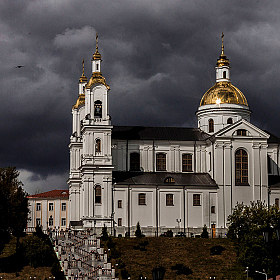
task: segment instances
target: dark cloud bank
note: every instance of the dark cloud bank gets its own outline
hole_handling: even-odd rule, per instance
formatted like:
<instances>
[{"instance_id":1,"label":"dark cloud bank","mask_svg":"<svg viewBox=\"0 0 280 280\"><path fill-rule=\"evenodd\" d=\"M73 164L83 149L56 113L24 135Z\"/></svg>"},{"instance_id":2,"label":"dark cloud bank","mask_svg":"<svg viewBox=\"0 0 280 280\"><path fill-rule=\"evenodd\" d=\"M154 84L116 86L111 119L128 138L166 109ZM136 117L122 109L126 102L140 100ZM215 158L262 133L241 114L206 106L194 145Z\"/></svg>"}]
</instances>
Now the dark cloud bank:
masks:
<instances>
[{"instance_id":1,"label":"dark cloud bank","mask_svg":"<svg viewBox=\"0 0 280 280\"><path fill-rule=\"evenodd\" d=\"M1 1L0 8L0 74L1 96L0 109L1 129L0 138L1 166L13 165L22 170L25 184L30 184L28 191L32 192L35 188L42 189L65 188L68 170L68 146L72 123L71 108L77 98L78 80L81 74L81 61L85 57L86 77L90 77L90 61L94 48L95 31L99 32L99 49L103 57L102 72L111 88L110 95L110 112L114 125L184 126L195 127L196 123L195 112L205 91L214 84L215 76L214 66L221 50L221 32L225 32L225 52L231 63L231 73L232 83L244 93L253 112L251 122L280 136L279 97L280 82L278 76L280 65L280 21L278 15L280 4L276 1L269 1L265 5L260 1L141 1L41 1ZM26 67L15 68L18 64Z\"/></svg>"}]
</instances>

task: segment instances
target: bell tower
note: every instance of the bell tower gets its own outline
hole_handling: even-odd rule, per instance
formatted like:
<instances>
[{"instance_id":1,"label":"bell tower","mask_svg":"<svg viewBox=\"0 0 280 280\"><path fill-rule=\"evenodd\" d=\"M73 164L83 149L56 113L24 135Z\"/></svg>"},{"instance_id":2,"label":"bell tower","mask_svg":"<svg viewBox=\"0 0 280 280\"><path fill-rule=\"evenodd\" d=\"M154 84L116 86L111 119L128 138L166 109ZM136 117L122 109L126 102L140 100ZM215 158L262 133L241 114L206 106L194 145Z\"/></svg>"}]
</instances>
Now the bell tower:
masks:
<instances>
[{"instance_id":1,"label":"bell tower","mask_svg":"<svg viewBox=\"0 0 280 280\"><path fill-rule=\"evenodd\" d=\"M91 61L92 69L92 73L89 80L84 79L84 65L83 68L83 73L79 83L79 97L77 102L72 111L73 117L73 130L72 139L75 135L79 136L79 142L80 148L78 156L73 160L70 146L70 155L71 161L75 162L75 166L77 170L78 176L76 187L76 196L74 201L72 201L71 191L73 183L70 169L70 177L68 181L70 193L70 203L71 207L70 214L70 221L82 221L84 227L93 227L91 226L102 227L106 222L110 226L112 210L111 207L112 170L111 139L112 128L110 119L108 101L108 94L110 89L101 73L101 55L98 50L98 36L96 33L96 49ZM74 213L71 208L76 209ZM79 116L74 118L74 115Z\"/></svg>"}]
</instances>

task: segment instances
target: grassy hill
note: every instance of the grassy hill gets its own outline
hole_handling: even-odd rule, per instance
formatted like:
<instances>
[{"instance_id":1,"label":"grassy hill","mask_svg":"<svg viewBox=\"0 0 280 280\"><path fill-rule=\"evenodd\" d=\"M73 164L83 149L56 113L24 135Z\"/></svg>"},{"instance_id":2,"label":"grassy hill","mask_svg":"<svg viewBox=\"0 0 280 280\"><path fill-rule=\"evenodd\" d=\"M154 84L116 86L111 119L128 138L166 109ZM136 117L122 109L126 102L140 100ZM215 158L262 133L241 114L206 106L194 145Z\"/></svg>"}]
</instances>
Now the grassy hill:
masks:
<instances>
[{"instance_id":1,"label":"grassy hill","mask_svg":"<svg viewBox=\"0 0 280 280\"><path fill-rule=\"evenodd\" d=\"M117 238L113 239L114 246L109 252L112 258L112 262L117 268L125 266L125 268L130 274L132 280L137 279L141 273L149 279L152 279L152 269L156 266L163 266L166 270L164 279L174 279L178 280L185 279L209 279L214 276L218 279L246 279L243 267L238 264L236 260L236 254L234 250L234 245L230 240L222 239L182 238L169 238L165 237L151 238L146 237L142 238ZM175 265L181 264L191 269L192 273L188 275L178 275L176 270L171 270ZM225 250L219 255L211 255L210 249L215 246L222 246ZM121 280L121 269L116 269Z\"/></svg>"},{"instance_id":2,"label":"grassy hill","mask_svg":"<svg viewBox=\"0 0 280 280\"><path fill-rule=\"evenodd\" d=\"M234 245L230 240L224 239L179 238L157 237L145 238L113 238L111 244L107 242L104 244L106 249L110 248L108 253L111 258L111 261L116 268L120 279L122 279L121 274L122 270L127 270L131 276L131 280L137 280L141 273L148 280L152 280L152 269L157 266L163 266L166 270L164 280L170 280L193 279L197 280L202 279L209 279L214 276L217 280L224 279L246 279L243 266L242 268L236 261L236 254L234 250ZM49 279L51 267L42 267L34 268L30 266L24 266L23 262L15 260L15 251L16 241L13 237L10 243L6 245L4 250L0 256L0 275L5 279L29 279L30 276L36 276L36 279ZM188 275L183 274L179 275L171 268L181 264L190 269L192 273ZM211 255L210 249L215 246L222 246L225 250L219 255ZM18 277L16 277L16 271L18 271ZM16 270L16 263L18 268Z\"/></svg>"}]
</instances>

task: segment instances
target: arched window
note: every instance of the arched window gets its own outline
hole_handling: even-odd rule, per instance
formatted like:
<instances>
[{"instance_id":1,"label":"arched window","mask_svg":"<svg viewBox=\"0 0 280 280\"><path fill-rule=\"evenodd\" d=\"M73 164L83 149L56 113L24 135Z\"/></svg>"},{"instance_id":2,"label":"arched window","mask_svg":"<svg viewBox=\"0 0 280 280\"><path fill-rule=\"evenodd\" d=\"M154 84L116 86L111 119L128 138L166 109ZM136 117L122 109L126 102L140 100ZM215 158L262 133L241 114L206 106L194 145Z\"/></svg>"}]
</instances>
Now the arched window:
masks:
<instances>
[{"instance_id":1,"label":"arched window","mask_svg":"<svg viewBox=\"0 0 280 280\"><path fill-rule=\"evenodd\" d=\"M214 132L214 123L213 119L209 119L208 124L208 132L210 133Z\"/></svg>"},{"instance_id":2,"label":"arched window","mask_svg":"<svg viewBox=\"0 0 280 280\"><path fill-rule=\"evenodd\" d=\"M135 152L134 153L130 153L130 171L140 171L140 154Z\"/></svg>"},{"instance_id":3,"label":"arched window","mask_svg":"<svg viewBox=\"0 0 280 280\"><path fill-rule=\"evenodd\" d=\"M159 171L166 171L166 154L162 153L157 153L156 156L156 170Z\"/></svg>"},{"instance_id":4,"label":"arched window","mask_svg":"<svg viewBox=\"0 0 280 280\"><path fill-rule=\"evenodd\" d=\"M101 119L102 115L102 102L99 100L98 100L94 102L94 117L100 117Z\"/></svg>"},{"instance_id":5,"label":"arched window","mask_svg":"<svg viewBox=\"0 0 280 280\"><path fill-rule=\"evenodd\" d=\"M165 177L164 183L175 183L175 179L172 177L167 177L166 179Z\"/></svg>"},{"instance_id":6,"label":"arched window","mask_svg":"<svg viewBox=\"0 0 280 280\"><path fill-rule=\"evenodd\" d=\"M100 153L101 151L101 140L100 139L96 139L95 149L96 153Z\"/></svg>"},{"instance_id":7,"label":"arched window","mask_svg":"<svg viewBox=\"0 0 280 280\"><path fill-rule=\"evenodd\" d=\"M226 71L223 71L223 78L226 79Z\"/></svg>"},{"instance_id":8,"label":"arched window","mask_svg":"<svg viewBox=\"0 0 280 280\"><path fill-rule=\"evenodd\" d=\"M233 124L233 119L232 118L228 118L227 120L227 124Z\"/></svg>"},{"instance_id":9,"label":"arched window","mask_svg":"<svg viewBox=\"0 0 280 280\"><path fill-rule=\"evenodd\" d=\"M192 170L192 154L183 154L182 157L182 171L185 172L191 172Z\"/></svg>"},{"instance_id":10,"label":"arched window","mask_svg":"<svg viewBox=\"0 0 280 280\"><path fill-rule=\"evenodd\" d=\"M242 149L240 149L236 151L235 156L235 179L236 185L248 185L248 155L246 151Z\"/></svg>"},{"instance_id":11,"label":"arched window","mask_svg":"<svg viewBox=\"0 0 280 280\"><path fill-rule=\"evenodd\" d=\"M101 186L99 185L98 184L95 188L95 203L101 203Z\"/></svg>"}]
</instances>

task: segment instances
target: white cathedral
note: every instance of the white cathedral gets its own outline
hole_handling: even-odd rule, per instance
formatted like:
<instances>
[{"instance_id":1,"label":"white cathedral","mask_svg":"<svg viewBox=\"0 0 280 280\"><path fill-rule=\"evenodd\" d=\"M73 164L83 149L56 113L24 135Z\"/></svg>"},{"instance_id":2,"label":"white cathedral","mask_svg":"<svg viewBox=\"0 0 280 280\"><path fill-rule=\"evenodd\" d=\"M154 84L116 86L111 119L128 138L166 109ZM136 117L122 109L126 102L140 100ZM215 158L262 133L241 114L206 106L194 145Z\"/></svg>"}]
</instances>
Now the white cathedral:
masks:
<instances>
[{"instance_id":1,"label":"white cathedral","mask_svg":"<svg viewBox=\"0 0 280 280\"><path fill-rule=\"evenodd\" d=\"M96 50L92 57L92 73L89 81L84 74L84 67L79 82L79 95L76 104L72 107L73 127L69 145L70 153L69 196L69 215L70 225L74 227L93 227L100 229L105 224L114 236L133 235L138 221L145 235L156 236L172 228L173 232L184 232L188 235L201 233L201 228L205 225L211 229L212 236L225 235L227 226L227 219L238 202L248 203L259 200L266 203L279 205L280 192L279 173L279 152L280 138L253 125L250 121L251 112L244 94L230 82L230 63L224 52L224 44L222 38L222 50L216 65L216 83L203 95L197 111L198 128L129 126L112 126L109 111L109 87L101 72L101 55L98 50L98 41L96 41Z\"/></svg>"}]
</instances>

